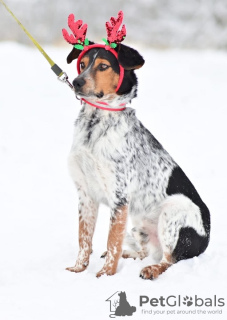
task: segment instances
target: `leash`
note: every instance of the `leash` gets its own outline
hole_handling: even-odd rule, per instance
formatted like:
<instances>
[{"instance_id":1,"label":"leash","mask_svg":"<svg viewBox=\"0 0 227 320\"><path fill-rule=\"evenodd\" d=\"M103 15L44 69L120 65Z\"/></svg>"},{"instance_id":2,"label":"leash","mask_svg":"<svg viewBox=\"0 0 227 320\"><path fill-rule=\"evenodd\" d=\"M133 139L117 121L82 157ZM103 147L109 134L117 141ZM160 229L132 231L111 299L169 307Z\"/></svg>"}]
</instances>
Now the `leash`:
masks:
<instances>
[{"instance_id":1,"label":"leash","mask_svg":"<svg viewBox=\"0 0 227 320\"><path fill-rule=\"evenodd\" d=\"M23 25L17 18L5 3L3 0L0 0L0 1L18 24L26 34L40 52L48 62L51 66L51 70L55 73L60 81L66 83L73 91L73 85L69 82L67 74L53 61L40 45L32 36Z\"/></svg>"},{"instance_id":2,"label":"leash","mask_svg":"<svg viewBox=\"0 0 227 320\"><path fill-rule=\"evenodd\" d=\"M54 62L41 46L28 31L23 25L9 8L3 0L0 0L0 1L13 18L18 24L32 42L48 62L51 66L51 70L55 73L60 81L66 83L73 91L74 89L73 85L69 82L67 74ZM82 98L83 99L78 99L94 107L105 110L112 111L122 111L126 109L125 104L121 104L118 106L123 108L108 108L108 104L104 102L95 102L98 104L94 104ZM120 79L118 86L119 87L122 82L124 73L125 72L121 72ZM117 54L114 50L113 52L116 57ZM122 67L123 71L125 70ZM99 46L103 47L103 45L101 46L102 45ZM108 49L111 50L111 48Z\"/></svg>"}]
</instances>

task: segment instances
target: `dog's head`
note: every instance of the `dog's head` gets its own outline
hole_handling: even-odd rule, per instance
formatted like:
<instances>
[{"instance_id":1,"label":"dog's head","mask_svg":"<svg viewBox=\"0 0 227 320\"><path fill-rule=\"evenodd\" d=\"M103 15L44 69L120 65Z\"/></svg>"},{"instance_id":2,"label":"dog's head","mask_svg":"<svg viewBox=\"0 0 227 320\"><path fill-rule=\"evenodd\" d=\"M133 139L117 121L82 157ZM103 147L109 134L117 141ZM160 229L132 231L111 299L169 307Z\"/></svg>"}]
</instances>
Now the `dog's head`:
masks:
<instances>
[{"instance_id":1,"label":"dog's head","mask_svg":"<svg viewBox=\"0 0 227 320\"><path fill-rule=\"evenodd\" d=\"M81 53L78 49L74 48L73 49L67 58L67 62L70 63L79 57L78 62L78 71L79 75L74 79L73 84L76 94L83 97L95 99L112 100L116 98L116 96L129 95L134 87L134 95L132 98L137 94L135 88L137 84L137 79L134 70L140 68L144 64L144 60L140 54L135 50L125 45L119 44L115 50L116 54L113 53L113 48L111 51L101 47L96 47L91 45L91 49L87 50L81 57Z\"/></svg>"},{"instance_id":2,"label":"dog's head","mask_svg":"<svg viewBox=\"0 0 227 320\"><path fill-rule=\"evenodd\" d=\"M119 99L127 102L136 96L137 80L134 70L138 69L144 65L144 58L134 49L119 43L125 39L126 31L124 24L119 32L118 30L123 18L123 12L119 11L118 18L111 18L111 23L106 22L107 36L106 45L95 44L84 38L87 30L87 25L82 25L81 19L74 23L74 15L69 15L69 26L74 33L70 36L64 28L63 33L65 39L74 46L67 58L67 62L70 63L77 58L77 70L79 75L74 79L73 84L76 95L89 100L113 101Z\"/></svg>"}]
</instances>

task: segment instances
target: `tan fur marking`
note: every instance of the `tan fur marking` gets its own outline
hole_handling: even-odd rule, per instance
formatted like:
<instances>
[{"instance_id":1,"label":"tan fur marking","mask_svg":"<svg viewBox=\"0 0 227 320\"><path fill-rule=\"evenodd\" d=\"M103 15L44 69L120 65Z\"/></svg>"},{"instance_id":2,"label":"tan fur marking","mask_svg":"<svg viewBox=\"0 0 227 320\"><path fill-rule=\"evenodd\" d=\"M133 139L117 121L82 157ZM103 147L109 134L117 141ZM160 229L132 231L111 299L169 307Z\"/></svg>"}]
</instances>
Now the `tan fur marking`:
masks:
<instances>
[{"instance_id":1,"label":"tan fur marking","mask_svg":"<svg viewBox=\"0 0 227 320\"><path fill-rule=\"evenodd\" d=\"M98 70L96 71L95 80L95 88L96 92L100 92L103 91L104 95L115 93L115 90L117 86L119 79L119 75L113 71L114 70L110 67L108 69L104 71L100 71ZM111 66L110 65L109 61L104 59L98 58L97 58L94 65L94 69L97 69L100 64L105 64L109 66Z\"/></svg>"},{"instance_id":2,"label":"tan fur marking","mask_svg":"<svg viewBox=\"0 0 227 320\"><path fill-rule=\"evenodd\" d=\"M79 219L79 247L82 248L86 246L86 253L89 255L91 252L91 238L93 233L93 229L91 223L87 223L87 222L81 219Z\"/></svg>"},{"instance_id":3,"label":"tan fur marking","mask_svg":"<svg viewBox=\"0 0 227 320\"><path fill-rule=\"evenodd\" d=\"M92 251L92 239L94 232L95 227L96 219L97 206L92 202L88 202L90 203L86 205L81 204L79 210L82 214L83 215L79 214L79 251L76 263L74 267L72 267L66 268L66 270L74 272L80 272L84 271L87 267L89 263L89 258Z\"/></svg>"},{"instance_id":4,"label":"tan fur marking","mask_svg":"<svg viewBox=\"0 0 227 320\"><path fill-rule=\"evenodd\" d=\"M127 70L136 70L140 69L143 65L144 63L143 64L135 66L128 68L124 68Z\"/></svg>"},{"instance_id":5,"label":"tan fur marking","mask_svg":"<svg viewBox=\"0 0 227 320\"><path fill-rule=\"evenodd\" d=\"M108 238L107 249L106 260L104 265L102 269L98 272L96 276L99 277L104 274L111 275L115 274L116 272L119 259L121 257L122 251L122 245L125 234L126 223L127 219L128 207L124 206L115 211L115 217L111 222L109 234Z\"/></svg>"},{"instance_id":6,"label":"tan fur marking","mask_svg":"<svg viewBox=\"0 0 227 320\"><path fill-rule=\"evenodd\" d=\"M81 60L81 64L83 62L85 64L85 68L83 69L80 68L80 71L83 72L85 70L89 63L89 57L83 57Z\"/></svg>"},{"instance_id":7,"label":"tan fur marking","mask_svg":"<svg viewBox=\"0 0 227 320\"><path fill-rule=\"evenodd\" d=\"M154 279L158 278L158 276L167 270L173 263L172 257L170 254L164 253L162 261L159 264L148 266L142 269L141 274L141 276L145 279Z\"/></svg>"},{"instance_id":8,"label":"tan fur marking","mask_svg":"<svg viewBox=\"0 0 227 320\"><path fill-rule=\"evenodd\" d=\"M103 92L104 95L109 95L109 99L110 99L114 98L119 79L119 75L113 71L109 61L105 59L100 58L96 58L96 59L92 68L86 76L85 80L86 82L83 87L82 91L85 95L96 94ZM89 64L89 57L84 56L80 62L84 62L85 66L85 68L80 70L82 74L86 69ZM100 71L98 68L100 64L105 64L109 66L110 67L103 71Z\"/></svg>"}]
</instances>

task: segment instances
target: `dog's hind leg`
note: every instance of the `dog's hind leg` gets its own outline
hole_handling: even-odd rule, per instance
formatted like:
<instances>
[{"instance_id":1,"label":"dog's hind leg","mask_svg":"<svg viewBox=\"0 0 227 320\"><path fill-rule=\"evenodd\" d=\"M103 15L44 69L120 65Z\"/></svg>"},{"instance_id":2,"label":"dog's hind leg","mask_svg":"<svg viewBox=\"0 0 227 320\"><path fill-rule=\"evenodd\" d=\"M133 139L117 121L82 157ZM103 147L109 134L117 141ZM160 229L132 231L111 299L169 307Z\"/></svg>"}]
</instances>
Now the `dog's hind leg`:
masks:
<instances>
[{"instance_id":1,"label":"dog's hind leg","mask_svg":"<svg viewBox=\"0 0 227 320\"><path fill-rule=\"evenodd\" d=\"M105 263L102 269L98 272L96 276L99 277L104 274L108 275L112 275L116 273L118 262L122 254L122 246L125 234L126 224L127 220L128 208L128 206L126 205L114 210L113 209L113 214L111 215L110 228L108 238L107 247L107 251Z\"/></svg>"},{"instance_id":2,"label":"dog's hind leg","mask_svg":"<svg viewBox=\"0 0 227 320\"><path fill-rule=\"evenodd\" d=\"M89 263L89 258L92 251L92 239L94 232L96 221L97 220L98 204L93 200L82 190L78 189L79 195L79 202L80 200L79 208L79 251L75 266L67 268L65 269L72 272L80 272L84 271L87 267Z\"/></svg>"},{"instance_id":3,"label":"dog's hind leg","mask_svg":"<svg viewBox=\"0 0 227 320\"><path fill-rule=\"evenodd\" d=\"M197 256L205 250L204 242L205 244L207 237L203 224L201 213L199 207L193 203L190 199L182 195L179 194L167 197L160 206L160 213L158 225L158 236L162 249L163 255L160 263L143 268L140 275L143 279L154 279L156 278L165 271L174 263L182 259L193 258L191 257Z\"/></svg>"},{"instance_id":4,"label":"dog's hind leg","mask_svg":"<svg viewBox=\"0 0 227 320\"><path fill-rule=\"evenodd\" d=\"M149 240L149 236L143 230L135 227L131 229L131 234L127 233L126 238L125 236L124 244L128 245L131 250L124 250L122 256L122 257L126 259L129 258L137 259L136 258L142 259L141 260L148 256L149 252L147 245Z\"/></svg>"}]
</instances>

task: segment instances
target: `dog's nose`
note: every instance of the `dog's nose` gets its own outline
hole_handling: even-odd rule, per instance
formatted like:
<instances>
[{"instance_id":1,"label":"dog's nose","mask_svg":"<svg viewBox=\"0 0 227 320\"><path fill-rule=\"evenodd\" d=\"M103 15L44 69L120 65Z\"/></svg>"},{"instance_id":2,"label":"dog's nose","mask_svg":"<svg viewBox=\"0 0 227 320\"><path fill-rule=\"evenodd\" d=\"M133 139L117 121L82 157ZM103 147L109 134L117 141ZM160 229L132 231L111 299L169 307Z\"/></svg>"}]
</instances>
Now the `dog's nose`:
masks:
<instances>
[{"instance_id":1,"label":"dog's nose","mask_svg":"<svg viewBox=\"0 0 227 320\"><path fill-rule=\"evenodd\" d=\"M77 78L73 80L73 85L76 90L78 90L85 84L85 80L82 78Z\"/></svg>"}]
</instances>

